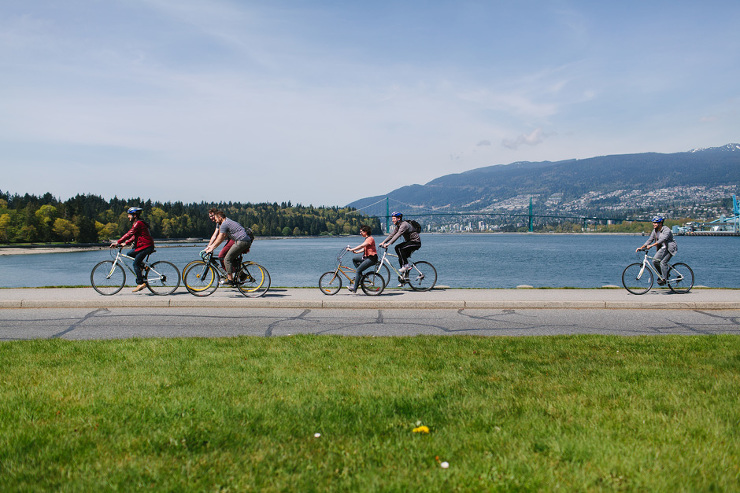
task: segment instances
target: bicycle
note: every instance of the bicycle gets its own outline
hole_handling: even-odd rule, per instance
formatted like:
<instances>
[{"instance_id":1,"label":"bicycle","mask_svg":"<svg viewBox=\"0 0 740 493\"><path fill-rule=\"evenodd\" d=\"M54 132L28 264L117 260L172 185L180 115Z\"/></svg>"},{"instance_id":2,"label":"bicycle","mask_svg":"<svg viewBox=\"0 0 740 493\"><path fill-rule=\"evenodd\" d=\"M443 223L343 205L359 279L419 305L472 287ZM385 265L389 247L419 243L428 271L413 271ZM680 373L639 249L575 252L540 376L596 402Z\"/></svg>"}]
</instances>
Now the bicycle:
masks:
<instances>
[{"instance_id":1,"label":"bicycle","mask_svg":"<svg viewBox=\"0 0 740 493\"><path fill-rule=\"evenodd\" d=\"M638 295L645 294L653 287L654 277L660 278L660 274L653 265L653 261L654 257L649 255L645 249L643 261L630 264L624 270L622 274L622 283L626 290L633 294ZM694 275L692 270L686 263L678 263L669 265L668 276L666 283L672 292L677 293L688 293L694 285Z\"/></svg>"},{"instance_id":2,"label":"bicycle","mask_svg":"<svg viewBox=\"0 0 740 493\"><path fill-rule=\"evenodd\" d=\"M219 288L221 278L227 279L227 273L221 265L218 258L213 256L213 252L206 253L201 251L201 260L196 260L187 264L183 270L183 282L188 292L199 297L209 296ZM240 255L236 257L236 262L239 267L234 274L235 285L245 297L263 297L271 285L271 278L266 268L252 261L243 261L243 257Z\"/></svg>"},{"instance_id":3,"label":"bicycle","mask_svg":"<svg viewBox=\"0 0 740 493\"><path fill-rule=\"evenodd\" d=\"M113 260L101 261L92 268L90 278L92 286L98 293L108 296L118 293L124 286L126 282L126 273L124 266L135 276L135 272L132 267L123 261L124 259L135 260L134 258L122 253L122 246L118 246L118 251ZM166 261L158 261L151 264L148 263L150 254L144 260L142 268L147 288L155 295L168 295L174 292L180 285L180 272L174 264ZM111 249L110 253L113 258L113 250Z\"/></svg>"},{"instance_id":4,"label":"bicycle","mask_svg":"<svg viewBox=\"0 0 740 493\"><path fill-rule=\"evenodd\" d=\"M349 245L343 249L337 255L338 264L335 270L326 272L320 276L319 283L319 289L326 295L333 295L340 291L342 284L341 274L345 276L350 284L352 280L348 273L353 273L357 270L342 264L342 259L348 251ZM368 270L362 274L358 283L363 292L367 295L372 296L378 295L384 290L385 282L383 278L379 274L372 270Z\"/></svg>"},{"instance_id":5,"label":"bicycle","mask_svg":"<svg viewBox=\"0 0 740 493\"><path fill-rule=\"evenodd\" d=\"M401 286L407 284L415 291L429 291L436 285L437 277L437 273L436 269L431 263L424 261L413 262L408 260L411 269L402 274L392 263L388 257L393 257L398 258L398 256L387 252L389 248L385 247L381 260L377 264L375 271L383 277L386 286L390 283L391 275L391 270L397 275L398 281Z\"/></svg>"}]
</instances>

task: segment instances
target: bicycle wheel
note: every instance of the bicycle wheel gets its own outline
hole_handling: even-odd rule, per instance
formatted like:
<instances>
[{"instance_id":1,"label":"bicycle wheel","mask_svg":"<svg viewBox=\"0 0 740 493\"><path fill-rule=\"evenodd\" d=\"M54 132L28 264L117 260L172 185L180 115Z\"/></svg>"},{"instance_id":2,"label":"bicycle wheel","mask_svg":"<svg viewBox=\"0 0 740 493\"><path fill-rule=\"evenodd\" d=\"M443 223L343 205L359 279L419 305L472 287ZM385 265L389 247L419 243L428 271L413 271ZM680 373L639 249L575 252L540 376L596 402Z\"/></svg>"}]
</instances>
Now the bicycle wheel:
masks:
<instances>
[{"instance_id":1,"label":"bicycle wheel","mask_svg":"<svg viewBox=\"0 0 740 493\"><path fill-rule=\"evenodd\" d=\"M362 290L366 295L371 296L376 296L382 293L385 287L385 282L381 275L374 272L370 272L362 275L359 283Z\"/></svg>"},{"instance_id":2,"label":"bicycle wheel","mask_svg":"<svg viewBox=\"0 0 740 493\"><path fill-rule=\"evenodd\" d=\"M174 292L180 286L180 275L179 271L175 265L166 261L159 261L150 265L146 275L147 288L153 293L157 295L168 295Z\"/></svg>"},{"instance_id":3,"label":"bicycle wheel","mask_svg":"<svg viewBox=\"0 0 740 493\"><path fill-rule=\"evenodd\" d=\"M269 274L265 268L260 265L250 261L242 264L240 272L237 274L238 278L238 288L243 295L247 297L261 297L269 290L271 280Z\"/></svg>"},{"instance_id":4,"label":"bicycle wheel","mask_svg":"<svg viewBox=\"0 0 740 493\"><path fill-rule=\"evenodd\" d=\"M411 288L416 291L427 291L431 289L435 286L437 279L437 272L433 265L424 261L420 261L411 264L412 266L411 270L407 272L407 281Z\"/></svg>"},{"instance_id":5,"label":"bicycle wheel","mask_svg":"<svg viewBox=\"0 0 740 493\"><path fill-rule=\"evenodd\" d=\"M390 270L387 265L385 263L381 264L377 264L375 268L375 272L380 275L383 279L385 283L386 287L390 282L391 276Z\"/></svg>"},{"instance_id":6,"label":"bicycle wheel","mask_svg":"<svg viewBox=\"0 0 740 493\"><path fill-rule=\"evenodd\" d=\"M625 289L631 293L637 295L641 295L648 292L653 287L653 275L652 271L641 263L634 263L627 266L622 273L622 283Z\"/></svg>"},{"instance_id":7,"label":"bicycle wheel","mask_svg":"<svg viewBox=\"0 0 740 493\"><path fill-rule=\"evenodd\" d=\"M212 266L203 261L194 261L183 271L183 282L187 290L192 294L196 296L203 297L210 295L218 288L220 276Z\"/></svg>"},{"instance_id":8,"label":"bicycle wheel","mask_svg":"<svg viewBox=\"0 0 740 493\"><path fill-rule=\"evenodd\" d=\"M342 284L342 280L338 273L334 271L330 271L323 274L320 278L319 283L319 287L322 292L326 295L333 295L340 291Z\"/></svg>"},{"instance_id":9,"label":"bicycle wheel","mask_svg":"<svg viewBox=\"0 0 740 493\"><path fill-rule=\"evenodd\" d=\"M677 263L670 266L667 282L670 289L675 293L688 293L694 285L694 275L692 270L686 263Z\"/></svg>"},{"instance_id":10,"label":"bicycle wheel","mask_svg":"<svg viewBox=\"0 0 740 493\"><path fill-rule=\"evenodd\" d=\"M119 292L125 284L126 278L126 273L122 266L110 260L106 260L99 263L93 267L90 277L92 287L99 293L106 296L113 295Z\"/></svg>"}]
</instances>

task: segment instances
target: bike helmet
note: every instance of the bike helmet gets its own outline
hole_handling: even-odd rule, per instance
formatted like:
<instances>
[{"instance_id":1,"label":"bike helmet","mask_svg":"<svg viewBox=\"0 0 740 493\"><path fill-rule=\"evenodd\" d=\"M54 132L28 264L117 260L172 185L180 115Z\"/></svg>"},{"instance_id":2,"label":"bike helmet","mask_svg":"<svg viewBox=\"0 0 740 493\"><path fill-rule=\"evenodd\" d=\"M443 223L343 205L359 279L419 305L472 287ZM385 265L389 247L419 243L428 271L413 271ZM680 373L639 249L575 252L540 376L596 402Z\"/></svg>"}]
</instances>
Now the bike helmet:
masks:
<instances>
[{"instance_id":1,"label":"bike helmet","mask_svg":"<svg viewBox=\"0 0 740 493\"><path fill-rule=\"evenodd\" d=\"M664 218L660 216L656 216L652 218L651 222L656 223L662 223L664 222Z\"/></svg>"},{"instance_id":2,"label":"bike helmet","mask_svg":"<svg viewBox=\"0 0 740 493\"><path fill-rule=\"evenodd\" d=\"M400 217L398 218L402 217L402 213L395 211L391 214L391 217Z\"/></svg>"},{"instance_id":3,"label":"bike helmet","mask_svg":"<svg viewBox=\"0 0 740 493\"><path fill-rule=\"evenodd\" d=\"M132 207L127 210L127 214L135 214L133 215L140 214L143 210L143 209L139 207Z\"/></svg>"}]
</instances>

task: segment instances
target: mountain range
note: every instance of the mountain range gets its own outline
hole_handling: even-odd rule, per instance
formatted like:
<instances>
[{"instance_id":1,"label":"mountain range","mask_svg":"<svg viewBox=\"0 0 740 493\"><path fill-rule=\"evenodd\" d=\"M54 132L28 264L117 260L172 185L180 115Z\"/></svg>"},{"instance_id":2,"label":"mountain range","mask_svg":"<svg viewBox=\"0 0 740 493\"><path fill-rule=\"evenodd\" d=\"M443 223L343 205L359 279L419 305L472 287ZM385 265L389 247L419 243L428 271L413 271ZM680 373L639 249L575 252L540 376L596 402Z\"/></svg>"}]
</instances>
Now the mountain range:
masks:
<instances>
[{"instance_id":1,"label":"mountain range","mask_svg":"<svg viewBox=\"0 0 740 493\"><path fill-rule=\"evenodd\" d=\"M614 155L550 162L517 162L505 165L494 165L439 177L423 185L418 184L401 187L385 195L362 198L347 205L362 209L385 199L405 205L408 212L517 210L528 207L531 199L536 209L557 212L585 212L597 209L641 210L661 205L661 197L668 203L720 200L740 191L740 144L733 143L720 147L700 149L676 153L646 153Z\"/></svg>"}]
</instances>

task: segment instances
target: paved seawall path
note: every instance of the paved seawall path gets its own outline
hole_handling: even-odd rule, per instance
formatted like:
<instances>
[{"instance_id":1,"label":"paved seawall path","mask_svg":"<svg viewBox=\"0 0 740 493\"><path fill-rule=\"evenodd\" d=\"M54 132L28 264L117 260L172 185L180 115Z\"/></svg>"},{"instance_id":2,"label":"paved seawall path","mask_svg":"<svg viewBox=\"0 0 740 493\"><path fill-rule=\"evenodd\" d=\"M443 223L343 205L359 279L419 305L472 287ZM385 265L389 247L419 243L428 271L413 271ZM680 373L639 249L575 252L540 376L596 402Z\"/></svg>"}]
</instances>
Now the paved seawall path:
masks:
<instances>
[{"instance_id":1,"label":"paved seawall path","mask_svg":"<svg viewBox=\"0 0 740 493\"><path fill-rule=\"evenodd\" d=\"M131 293L132 287L127 287L114 296L102 296L91 288L42 288L0 289L0 308L96 308L135 307L270 308L345 309L349 308L418 309L631 309L740 310L740 290L696 288L686 294L675 294L666 289L654 289L644 295L633 295L622 289L437 289L425 293L390 289L376 297L350 293L345 289L332 296L325 295L317 288L273 288L262 298L246 298L234 289L220 289L210 296L201 298L193 296L181 287L174 294L167 296L156 296L146 290L139 293Z\"/></svg>"}]
</instances>

